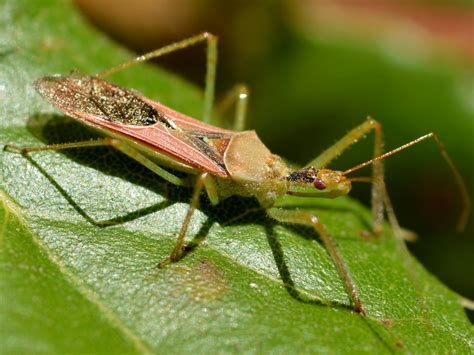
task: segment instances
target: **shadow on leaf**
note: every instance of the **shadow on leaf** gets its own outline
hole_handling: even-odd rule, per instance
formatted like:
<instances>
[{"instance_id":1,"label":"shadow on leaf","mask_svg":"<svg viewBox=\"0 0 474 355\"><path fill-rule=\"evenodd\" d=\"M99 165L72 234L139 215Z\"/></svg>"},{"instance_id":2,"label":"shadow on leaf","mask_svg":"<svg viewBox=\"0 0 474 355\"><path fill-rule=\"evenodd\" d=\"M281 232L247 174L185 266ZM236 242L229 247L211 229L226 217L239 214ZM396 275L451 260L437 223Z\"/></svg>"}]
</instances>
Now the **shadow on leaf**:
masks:
<instances>
[{"instance_id":1,"label":"shadow on leaf","mask_svg":"<svg viewBox=\"0 0 474 355\"><path fill-rule=\"evenodd\" d=\"M87 166L99 170L105 174L124 178L134 184L142 186L160 195L167 197L165 201L119 216L107 220L97 221L88 214L48 172L45 168L40 165L28 154L23 154L34 167L40 171L78 213L91 224L100 227L105 227L125 223L166 208L177 202L189 202L191 188L180 188L163 181L152 172L130 158L124 159L122 154L109 147L96 147L86 149L71 149L60 151L70 159L81 165ZM255 199L233 196L223 201L217 206L213 206L206 196L202 196L199 209L208 217L192 241L187 244L181 259L193 252L207 236L213 224L217 222L223 226L239 225L260 223L265 226L268 243L270 247L282 281L288 293L296 300L310 304L324 305L349 310L353 310L350 305L308 297L300 293L295 285L285 260L282 248L273 231L274 227L278 223L270 219L263 208L259 205ZM65 117L57 115L35 115L29 119L27 127L31 134L46 144L53 144L89 140L99 138L97 134L80 124ZM333 211L342 211L355 214L369 230L370 226L366 218L353 208L335 207L315 204L312 208L329 209ZM295 230L297 234L307 239L319 239L316 233L309 228L289 225L288 228ZM286 208L296 208L296 206L286 206ZM303 205L297 208L309 208ZM94 154L89 153L94 148Z\"/></svg>"}]
</instances>

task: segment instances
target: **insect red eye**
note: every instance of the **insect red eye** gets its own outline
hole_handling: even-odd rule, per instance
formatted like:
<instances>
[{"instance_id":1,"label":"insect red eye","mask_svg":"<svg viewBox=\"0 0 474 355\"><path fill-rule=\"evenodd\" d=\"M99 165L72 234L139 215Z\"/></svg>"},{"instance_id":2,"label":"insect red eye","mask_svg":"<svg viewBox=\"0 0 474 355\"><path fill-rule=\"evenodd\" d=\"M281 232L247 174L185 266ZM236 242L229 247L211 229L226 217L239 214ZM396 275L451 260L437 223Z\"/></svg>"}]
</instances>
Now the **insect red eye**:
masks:
<instances>
[{"instance_id":1,"label":"insect red eye","mask_svg":"<svg viewBox=\"0 0 474 355\"><path fill-rule=\"evenodd\" d=\"M313 184L316 188L320 190L324 190L326 188L326 184L320 179L316 178L313 183Z\"/></svg>"}]
</instances>

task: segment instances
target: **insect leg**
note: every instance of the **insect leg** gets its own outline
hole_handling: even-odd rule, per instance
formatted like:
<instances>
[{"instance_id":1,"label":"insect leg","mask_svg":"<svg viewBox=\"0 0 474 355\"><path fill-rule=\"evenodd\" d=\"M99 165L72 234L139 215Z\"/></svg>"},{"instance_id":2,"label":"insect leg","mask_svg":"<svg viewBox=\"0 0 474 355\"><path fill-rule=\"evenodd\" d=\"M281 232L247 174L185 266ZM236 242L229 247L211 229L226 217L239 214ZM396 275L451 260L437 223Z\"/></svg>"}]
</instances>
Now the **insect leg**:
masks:
<instances>
[{"instance_id":1,"label":"insect leg","mask_svg":"<svg viewBox=\"0 0 474 355\"><path fill-rule=\"evenodd\" d=\"M162 178L171 183L178 186L189 186L187 179L180 178L162 168L158 165L136 150L125 143L115 139L111 139L111 145L115 148L146 167Z\"/></svg>"},{"instance_id":2,"label":"insect leg","mask_svg":"<svg viewBox=\"0 0 474 355\"><path fill-rule=\"evenodd\" d=\"M233 126L233 130L238 131L242 131L245 129L246 121L246 117L248 104L249 92L248 87L244 84L237 84L221 99L216 103L214 113L219 116L233 105L235 104L235 110Z\"/></svg>"},{"instance_id":3,"label":"insect leg","mask_svg":"<svg viewBox=\"0 0 474 355\"><path fill-rule=\"evenodd\" d=\"M208 174L204 177L204 186L207 194L212 205L217 205L220 201L217 187L216 182L213 176L212 176Z\"/></svg>"},{"instance_id":4,"label":"insect leg","mask_svg":"<svg viewBox=\"0 0 474 355\"><path fill-rule=\"evenodd\" d=\"M342 280L346 291L350 297L355 311L362 314L366 314L360 299L359 293L350 273L348 268L341 255L334 240L326 230L317 217L305 211L291 210L286 210L282 208L277 208L275 207L267 210L267 213L270 217L280 222L285 223L304 225L313 227L319 235L329 254L336 268L338 273Z\"/></svg>"},{"instance_id":5,"label":"insect leg","mask_svg":"<svg viewBox=\"0 0 474 355\"><path fill-rule=\"evenodd\" d=\"M67 149L88 147L105 146L110 145L110 139L101 139L84 141L67 143L46 145L39 146L23 147L17 146L12 144L8 144L4 146L4 150L7 151L16 153L25 154L32 152L53 150L57 151Z\"/></svg>"},{"instance_id":6,"label":"insect leg","mask_svg":"<svg viewBox=\"0 0 474 355\"><path fill-rule=\"evenodd\" d=\"M414 242L419 238L414 232L406 230L401 228L397 218L392 204L389 196L386 190L385 183L384 185L384 200L385 210L387 214L389 222L394 233L400 240L404 240L410 242Z\"/></svg>"},{"instance_id":7,"label":"insect leg","mask_svg":"<svg viewBox=\"0 0 474 355\"><path fill-rule=\"evenodd\" d=\"M383 185L384 191L383 193L385 210L390 224L395 235L402 239L406 241L412 242L416 241L418 237L414 232L403 229L400 226L397 218L392 204L384 183ZM372 177L355 177L350 179L351 182L363 182L372 183Z\"/></svg>"},{"instance_id":8,"label":"insect leg","mask_svg":"<svg viewBox=\"0 0 474 355\"><path fill-rule=\"evenodd\" d=\"M438 136L432 132L420 137L419 137L388 152L377 156L369 160L355 166L343 172L344 176L371 164L375 164L390 156L400 152L428 139L433 139L443 158L448 165L452 173L461 195L463 203L463 209L457 224L458 231L463 231L468 221L471 210L471 201L464 181L459 171L444 147ZM384 189L383 185L381 189Z\"/></svg>"},{"instance_id":9,"label":"insect leg","mask_svg":"<svg viewBox=\"0 0 474 355\"><path fill-rule=\"evenodd\" d=\"M167 265L172 262L178 261L183 252L184 242L185 237L193 214L199 203L200 195L205 184L205 181L208 176L208 173L202 173L197 176L195 185L193 193L186 215L182 226L179 233L175 246L172 251L170 255L159 263L159 267L161 268Z\"/></svg>"},{"instance_id":10,"label":"insect leg","mask_svg":"<svg viewBox=\"0 0 474 355\"><path fill-rule=\"evenodd\" d=\"M96 74L99 77L104 77L127 68L134 65L186 48L205 41L207 42L207 58L205 82L204 102L203 121L210 124L215 92L215 84L217 61L217 36L214 35L208 32L204 32L199 34L168 45L139 56L131 60Z\"/></svg>"},{"instance_id":11,"label":"insect leg","mask_svg":"<svg viewBox=\"0 0 474 355\"><path fill-rule=\"evenodd\" d=\"M107 138L102 139L92 140L85 141L57 144L27 147L21 147L9 144L4 146L4 150L16 153L25 154L32 152L56 150L56 151L75 148L79 148L103 146L111 146L122 152L143 165L161 177L174 185L183 186L188 186L187 180L178 177L170 173L128 145L118 140Z\"/></svg>"},{"instance_id":12,"label":"insect leg","mask_svg":"<svg viewBox=\"0 0 474 355\"><path fill-rule=\"evenodd\" d=\"M317 157L310 162L307 166L313 166L317 168L325 167L351 146L356 143L373 129L375 132L374 153L374 157L380 156L383 151L382 131L381 124L372 118L368 117L364 122L350 131L333 145L324 151ZM384 204L384 170L382 161L378 161L373 163L372 182L372 209L373 231L377 234L381 232L383 220Z\"/></svg>"}]
</instances>

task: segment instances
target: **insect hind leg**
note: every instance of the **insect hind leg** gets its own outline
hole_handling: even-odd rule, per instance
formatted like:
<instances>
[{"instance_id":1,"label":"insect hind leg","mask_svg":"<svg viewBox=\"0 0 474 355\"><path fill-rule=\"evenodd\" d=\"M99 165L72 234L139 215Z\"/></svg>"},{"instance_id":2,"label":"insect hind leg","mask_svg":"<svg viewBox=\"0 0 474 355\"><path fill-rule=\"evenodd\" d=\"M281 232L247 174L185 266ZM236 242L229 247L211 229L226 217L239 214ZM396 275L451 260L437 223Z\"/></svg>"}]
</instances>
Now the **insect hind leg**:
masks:
<instances>
[{"instance_id":1,"label":"insect hind leg","mask_svg":"<svg viewBox=\"0 0 474 355\"><path fill-rule=\"evenodd\" d=\"M67 143L44 145L40 146L22 147L11 144L8 144L3 147L5 151L22 154L27 154L31 152L46 151L58 151L67 149L106 146L110 146L120 151L146 167L162 178L175 185L182 186L187 186L188 184L186 180L178 177L170 173L134 149L116 139L106 138L93 140Z\"/></svg>"},{"instance_id":2,"label":"insect hind leg","mask_svg":"<svg viewBox=\"0 0 474 355\"><path fill-rule=\"evenodd\" d=\"M174 43L165 46L144 54L133 59L96 74L97 77L104 77L149 60L160 57L165 55L194 45L201 42L207 42L207 55L204 98L203 119L204 123L210 123L215 93L215 86L217 62L217 45L218 37L208 32L203 32L196 35Z\"/></svg>"},{"instance_id":3,"label":"insect hind leg","mask_svg":"<svg viewBox=\"0 0 474 355\"><path fill-rule=\"evenodd\" d=\"M4 150L10 152L22 154L26 154L31 152L46 151L56 151L68 149L79 148L91 147L104 146L111 146L111 139L106 138L104 139L100 139L84 141L57 144L53 144L37 146L27 146L23 147L12 144L8 144L4 146Z\"/></svg>"},{"instance_id":4,"label":"insect hind leg","mask_svg":"<svg viewBox=\"0 0 474 355\"><path fill-rule=\"evenodd\" d=\"M152 161L135 149L124 143L116 139L111 139L111 145L115 148L131 158L135 160L153 172L167 181L175 185L180 186L188 186L188 181L173 174L164 169L157 164Z\"/></svg>"}]
</instances>

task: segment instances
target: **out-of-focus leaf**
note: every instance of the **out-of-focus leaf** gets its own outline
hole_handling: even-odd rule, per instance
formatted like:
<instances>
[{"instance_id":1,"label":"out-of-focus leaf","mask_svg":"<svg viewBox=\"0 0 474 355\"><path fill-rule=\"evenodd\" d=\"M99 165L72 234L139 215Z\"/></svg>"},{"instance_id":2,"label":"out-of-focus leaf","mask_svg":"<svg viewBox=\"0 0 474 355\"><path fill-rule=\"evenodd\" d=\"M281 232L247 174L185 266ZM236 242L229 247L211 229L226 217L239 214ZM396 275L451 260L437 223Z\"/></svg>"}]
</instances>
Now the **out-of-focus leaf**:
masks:
<instances>
[{"instance_id":1,"label":"out-of-focus leaf","mask_svg":"<svg viewBox=\"0 0 474 355\"><path fill-rule=\"evenodd\" d=\"M27 351L100 353L195 352L323 352L327 351L388 352L398 349L410 351L470 352L473 331L459 304L459 298L425 271L394 238L389 229L378 238L364 240L358 234L371 223L367 209L352 200L312 201L289 198L281 204L314 211L335 238L359 288L369 316L363 317L353 312L336 271L316 235L308 229L277 225L266 218L264 213L253 212L239 219L234 218L255 205L251 201L233 197L215 208L203 203L192 222L189 238L203 241L181 261L160 271L156 264L169 253L187 208L188 191L165 185L160 179L125 157L108 149L93 148L62 153L42 152L26 157L2 150L0 263L2 304L0 312L2 350L8 353ZM32 145L85 139L95 135L78 124L60 116L33 91L32 82L43 75L75 69L85 73L93 73L125 60L129 55L90 29L65 1L12 1L1 4L0 63L1 124L0 141L4 144ZM170 75L147 66L117 75L117 81L185 112L199 116L202 97L196 89ZM99 225L95 221L117 222L108 226Z\"/></svg>"}]
</instances>

